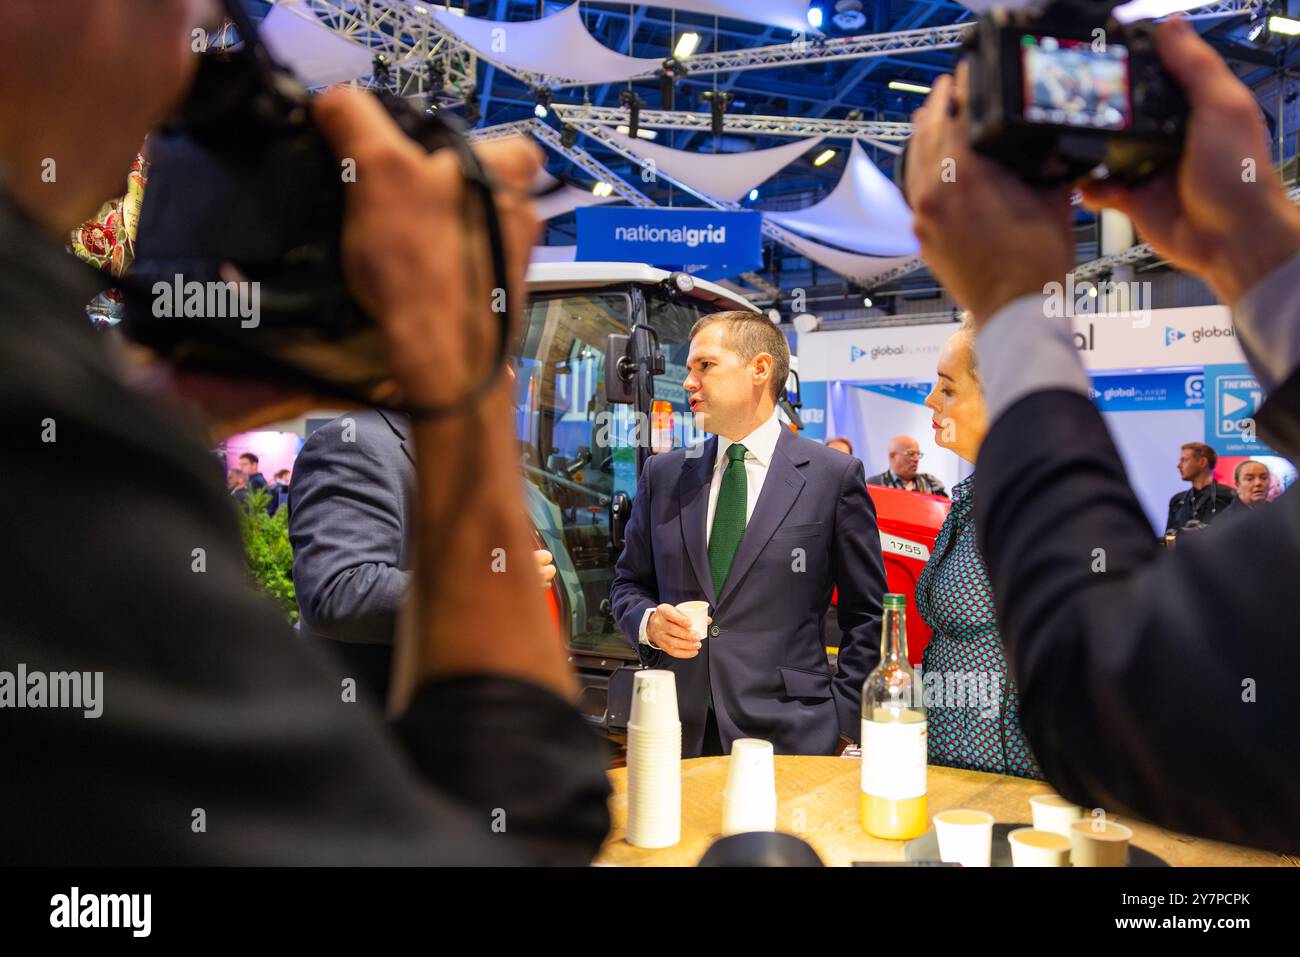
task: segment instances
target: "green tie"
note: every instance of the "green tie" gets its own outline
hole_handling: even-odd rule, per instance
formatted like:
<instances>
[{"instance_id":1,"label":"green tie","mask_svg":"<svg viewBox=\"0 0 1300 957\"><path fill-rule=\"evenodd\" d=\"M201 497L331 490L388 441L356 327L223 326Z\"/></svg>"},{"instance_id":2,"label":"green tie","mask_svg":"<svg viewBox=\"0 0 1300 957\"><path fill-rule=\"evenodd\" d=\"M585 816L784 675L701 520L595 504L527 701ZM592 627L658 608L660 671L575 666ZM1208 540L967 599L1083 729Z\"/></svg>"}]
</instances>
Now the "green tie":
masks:
<instances>
[{"instance_id":1,"label":"green tie","mask_svg":"<svg viewBox=\"0 0 1300 957\"><path fill-rule=\"evenodd\" d=\"M721 594L746 527L747 491L747 479L743 460L747 451L742 444L731 444L727 450L728 464L722 479L714 516L708 549L709 566L716 596Z\"/></svg>"}]
</instances>

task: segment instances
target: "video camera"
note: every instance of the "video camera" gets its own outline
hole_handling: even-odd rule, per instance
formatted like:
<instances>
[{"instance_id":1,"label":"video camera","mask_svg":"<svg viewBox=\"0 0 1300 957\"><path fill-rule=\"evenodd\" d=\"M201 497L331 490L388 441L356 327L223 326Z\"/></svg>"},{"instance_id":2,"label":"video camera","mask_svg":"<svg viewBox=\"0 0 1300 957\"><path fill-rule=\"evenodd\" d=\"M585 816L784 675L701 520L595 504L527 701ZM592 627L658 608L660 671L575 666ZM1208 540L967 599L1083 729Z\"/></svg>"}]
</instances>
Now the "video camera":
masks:
<instances>
[{"instance_id":1,"label":"video camera","mask_svg":"<svg viewBox=\"0 0 1300 957\"><path fill-rule=\"evenodd\" d=\"M1111 16L1115 0L1051 0L1043 8L1015 10L997 6L980 16L963 44L969 68L969 131L973 149L1002 163L1028 183L1046 186L1076 181L1085 175L1135 183L1175 163L1181 152L1188 107L1183 93L1161 64L1154 46L1155 25L1151 20L1122 25ZM905 158L896 166L896 179L901 188Z\"/></svg>"}]
</instances>

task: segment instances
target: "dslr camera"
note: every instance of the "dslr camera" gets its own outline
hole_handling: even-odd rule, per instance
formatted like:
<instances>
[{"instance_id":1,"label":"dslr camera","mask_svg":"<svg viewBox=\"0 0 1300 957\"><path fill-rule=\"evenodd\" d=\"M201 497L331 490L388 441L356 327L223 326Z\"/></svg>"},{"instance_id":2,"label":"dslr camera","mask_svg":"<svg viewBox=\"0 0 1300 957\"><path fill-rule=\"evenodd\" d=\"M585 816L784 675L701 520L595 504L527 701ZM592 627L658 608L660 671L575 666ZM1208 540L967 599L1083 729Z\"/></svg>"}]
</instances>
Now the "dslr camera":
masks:
<instances>
[{"instance_id":1,"label":"dslr camera","mask_svg":"<svg viewBox=\"0 0 1300 957\"><path fill-rule=\"evenodd\" d=\"M147 143L151 169L140 215L135 262L122 281L127 305L122 332L184 369L280 383L355 402L388 406L419 415L445 414L470 403L492 383L488 379L460 402L442 409L416 409L405 405L391 377L379 328L357 303L344 281L341 248L347 165L334 155L312 119L310 91L264 47L240 0L224 0L227 14L239 32L239 46L203 55L189 96ZM472 243L501 289L506 285L504 250L491 177L478 162L455 118L381 91L377 97L399 128L425 151L453 150L461 160ZM256 290L256 317L236 313L231 289L248 286ZM507 348L508 314L501 312L495 370L502 368Z\"/></svg>"},{"instance_id":2,"label":"dslr camera","mask_svg":"<svg viewBox=\"0 0 1300 957\"><path fill-rule=\"evenodd\" d=\"M1053 0L1039 11L994 8L978 20L968 41L970 80L970 130L973 148L1000 161L1031 183L1052 184L1072 181L1093 172L1132 183L1174 163L1180 154L1187 113L1186 99L1155 54L1153 21L1119 24L1111 15L1113 1Z\"/></svg>"},{"instance_id":3,"label":"dslr camera","mask_svg":"<svg viewBox=\"0 0 1300 957\"><path fill-rule=\"evenodd\" d=\"M973 149L1002 163L1029 184L1045 186L1073 182L1085 176L1135 183L1175 163L1180 156L1188 109L1182 90L1162 66L1154 48L1155 24L1148 20L1123 25L1112 17L1115 0L1052 0L1033 10L995 7L979 17L963 44L969 71L969 130ZM895 169L901 186L904 162Z\"/></svg>"}]
</instances>

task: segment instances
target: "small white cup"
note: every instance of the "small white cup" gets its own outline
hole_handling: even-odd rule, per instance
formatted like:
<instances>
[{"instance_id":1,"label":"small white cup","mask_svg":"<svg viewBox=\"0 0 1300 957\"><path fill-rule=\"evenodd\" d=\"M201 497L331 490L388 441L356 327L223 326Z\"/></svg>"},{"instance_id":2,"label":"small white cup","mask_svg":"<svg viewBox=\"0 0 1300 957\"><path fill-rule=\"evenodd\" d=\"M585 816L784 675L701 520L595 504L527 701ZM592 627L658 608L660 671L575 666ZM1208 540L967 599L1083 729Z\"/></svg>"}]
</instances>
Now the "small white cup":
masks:
<instances>
[{"instance_id":1,"label":"small white cup","mask_svg":"<svg viewBox=\"0 0 1300 957\"><path fill-rule=\"evenodd\" d=\"M950 809L937 814L933 819L938 839L941 860L948 863L957 863L964 867L989 867L991 863L992 831L995 818L986 812L969 809Z\"/></svg>"},{"instance_id":2,"label":"small white cup","mask_svg":"<svg viewBox=\"0 0 1300 957\"><path fill-rule=\"evenodd\" d=\"M728 779L724 790L722 830L723 836L752 831L774 831L776 824L776 798L773 744L759 739L744 738L733 741L729 765Z\"/></svg>"},{"instance_id":3,"label":"small white cup","mask_svg":"<svg viewBox=\"0 0 1300 957\"><path fill-rule=\"evenodd\" d=\"M1072 839L1056 832L1030 828L1018 828L1007 834L1014 867L1069 867L1072 847Z\"/></svg>"},{"instance_id":4,"label":"small white cup","mask_svg":"<svg viewBox=\"0 0 1300 957\"><path fill-rule=\"evenodd\" d=\"M1051 832L1071 838L1070 826L1084 815L1082 808L1055 794L1038 794L1030 798L1033 826L1034 830Z\"/></svg>"},{"instance_id":5,"label":"small white cup","mask_svg":"<svg viewBox=\"0 0 1300 957\"><path fill-rule=\"evenodd\" d=\"M707 637L708 629L709 603L705 601L687 601L676 605L675 608L689 619L691 623L691 629L697 638L702 641Z\"/></svg>"},{"instance_id":6,"label":"small white cup","mask_svg":"<svg viewBox=\"0 0 1300 957\"><path fill-rule=\"evenodd\" d=\"M637 671L634 676L634 685L629 724L648 731L668 729L680 722L677 699L674 672L667 670L652 669Z\"/></svg>"},{"instance_id":7,"label":"small white cup","mask_svg":"<svg viewBox=\"0 0 1300 957\"><path fill-rule=\"evenodd\" d=\"M1129 843L1134 833L1127 826L1113 822L1087 819L1074 822L1071 826L1072 844L1071 861L1074 867L1124 867L1128 864Z\"/></svg>"}]
</instances>

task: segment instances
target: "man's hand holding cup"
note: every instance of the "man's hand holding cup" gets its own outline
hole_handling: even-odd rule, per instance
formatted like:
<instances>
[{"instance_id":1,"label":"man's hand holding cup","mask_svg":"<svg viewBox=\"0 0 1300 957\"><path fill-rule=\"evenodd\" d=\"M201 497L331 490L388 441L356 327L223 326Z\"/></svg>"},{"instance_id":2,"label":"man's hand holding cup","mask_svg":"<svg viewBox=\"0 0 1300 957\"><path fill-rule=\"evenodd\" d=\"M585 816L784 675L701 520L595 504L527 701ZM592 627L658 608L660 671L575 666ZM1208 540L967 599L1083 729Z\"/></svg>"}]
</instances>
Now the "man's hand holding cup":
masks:
<instances>
[{"instance_id":1,"label":"man's hand holding cup","mask_svg":"<svg viewBox=\"0 0 1300 957\"><path fill-rule=\"evenodd\" d=\"M688 659L697 656L702 645L704 634L693 625L690 617L676 606L669 604L660 604L654 610L646 627L648 641L655 647L676 658ZM713 620L706 616L706 626Z\"/></svg>"}]
</instances>

